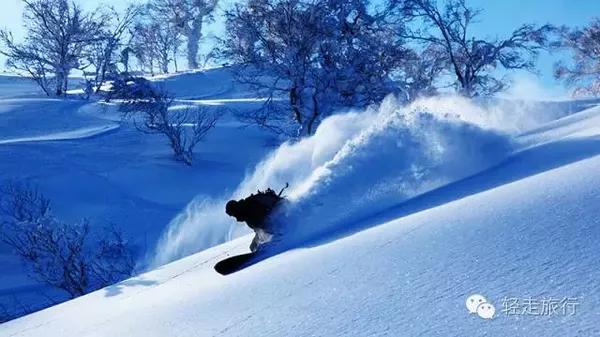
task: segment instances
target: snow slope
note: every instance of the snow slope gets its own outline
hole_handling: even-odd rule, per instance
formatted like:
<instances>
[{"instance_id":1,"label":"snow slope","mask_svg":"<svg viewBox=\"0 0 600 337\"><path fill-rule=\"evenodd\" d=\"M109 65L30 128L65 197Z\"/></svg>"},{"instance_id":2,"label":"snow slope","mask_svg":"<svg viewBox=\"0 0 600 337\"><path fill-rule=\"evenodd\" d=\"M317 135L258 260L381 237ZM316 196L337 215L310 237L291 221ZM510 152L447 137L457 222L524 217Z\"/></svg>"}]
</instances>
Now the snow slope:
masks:
<instances>
[{"instance_id":1,"label":"snow slope","mask_svg":"<svg viewBox=\"0 0 600 337\"><path fill-rule=\"evenodd\" d=\"M5 144L41 141L47 141L86 138L118 129L119 124L96 114L90 114L85 100L68 100L36 98L13 99L0 99L0 145ZM88 104L97 106L97 104ZM98 106L97 110L101 110Z\"/></svg>"},{"instance_id":2,"label":"snow slope","mask_svg":"<svg viewBox=\"0 0 600 337\"><path fill-rule=\"evenodd\" d=\"M10 74L0 74L0 98L15 97L38 96L44 94L41 90L32 80L18 76Z\"/></svg>"},{"instance_id":3,"label":"snow slope","mask_svg":"<svg viewBox=\"0 0 600 337\"><path fill-rule=\"evenodd\" d=\"M247 85L239 84L232 80L232 76L231 67L221 67L200 71L190 71L181 73L174 76L169 74L152 77L151 80L156 84L162 86L170 92L177 93L177 97L181 99L193 99L197 100L204 99L226 99L255 98L255 94Z\"/></svg>"},{"instance_id":4,"label":"snow slope","mask_svg":"<svg viewBox=\"0 0 600 337\"><path fill-rule=\"evenodd\" d=\"M288 202L272 220L279 227L285 223L285 232L298 241L347 228L350 223L420 194L475 173L496 164L512 152L527 146L523 140L515 141L514 137L523 131L555 119L588 104L576 101L539 104L524 102L492 101L485 104L478 104L460 97L440 96L420 100L408 106L401 105L392 97L388 97L380 106L361 111L342 113L327 118L319 127L314 135L297 142L285 143L266 157L244 180L233 193L214 199L197 197L171 222L156 248L155 265L160 265L191 254L246 233L247 229L236 224L223 211L223 205L230 199L240 199L259 189L272 188L279 189L289 183L291 187L285 192Z\"/></svg>"},{"instance_id":5,"label":"snow slope","mask_svg":"<svg viewBox=\"0 0 600 337\"><path fill-rule=\"evenodd\" d=\"M488 127L488 120L482 116L488 113L463 100L462 115L446 116L454 110L451 104L460 99L452 98L423 100L405 108L391 96L380 106L361 111L338 114L325 119L314 135L297 142L285 143L267 156L231 195L218 200L195 199L170 225L157 246L154 265L160 265L228 240L246 232L223 212L223 205L230 199L240 199L260 189L271 188L279 189L289 183L290 188L286 190L287 203L272 220L280 228L285 223L287 236L286 244L290 244L290 236L296 241L302 241L325 232L332 232L348 227L348 222L385 208L418 194L474 173L499 161L513 149L507 133ZM466 105L474 109L465 109Z\"/></svg>"},{"instance_id":6,"label":"snow slope","mask_svg":"<svg viewBox=\"0 0 600 337\"><path fill-rule=\"evenodd\" d=\"M211 267L225 256L245 251L250 237L246 236L167 265L116 285L0 326L0 336L296 336L369 335L443 336L515 336L534 335L569 336L600 336L600 295L597 282L600 278L599 242L600 238L600 108L593 108L546 125L516 138L519 149L496 166L407 200L353 224L354 231L331 233L227 277L216 274ZM503 297L549 299L576 298L578 305L575 315L534 316L530 315L508 316L501 312ZM464 302L473 292L485 295L497 308L495 319L487 321L468 313Z\"/></svg>"},{"instance_id":7,"label":"snow slope","mask_svg":"<svg viewBox=\"0 0 600 337\"><path fill-rule=\"evenodd\" d=\"M112 224L122 229L129 243L133 245L140 260L155 246L159 236L168 224L192 198L200 194L215 197L234 189L246 172L250 169L272 148L273 138L257 128L244 128L230 116L225 116L203 142L197 146L195 166L189 167L171 160L171 151L165 139L159 135L143 135L131 125L121 122L120 115L113 105L76 99L50 99L28 91L36 86L30 81L16 77L0 76L0 185L7 180L26 181L36 186L52 200L53 212L65 222L76 222L86 217L96 231ZM47 287L28 278L19 260L8 247L0 243L0 317L4 307L11 307L47 305L49 297L56 301L64 300L64 294L48 291ZM173 75L162 79L183 90L208 93L210 85L200 81L207 75L196 73ZM238 97L236 91L228 92L232 99L215 97L218 101L184 101L185 92L174 92L183 104L203 104L210 108L234 107L241 108L254 104ZM210 76L217 76L225 83L231 83L230 74L213 71ZM237 151L235 157L226 154Z\"/></svg>"}]
</instances>

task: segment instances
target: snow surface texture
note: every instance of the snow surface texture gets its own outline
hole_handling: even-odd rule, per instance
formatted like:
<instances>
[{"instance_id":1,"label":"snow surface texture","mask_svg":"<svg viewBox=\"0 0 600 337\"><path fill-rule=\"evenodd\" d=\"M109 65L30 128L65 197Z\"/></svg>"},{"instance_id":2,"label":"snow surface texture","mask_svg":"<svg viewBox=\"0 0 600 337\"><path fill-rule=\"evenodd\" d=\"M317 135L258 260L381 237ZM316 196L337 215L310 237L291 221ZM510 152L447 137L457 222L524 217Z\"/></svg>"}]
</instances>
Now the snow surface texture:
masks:
<instances>
[{"instance_id":1,"label":"snow surface texture","mask_svg":"<svg viewBox=\"0 0 600 337\"><path fill-rule=\"evenodd\" d=\"M351 224L390 205L492 166L511 152L527 146L527 141L521 139L517 144L513 141L515 136L598 103L594 100L551 102L515 101L499 99L474 103L464 98L455 96L442 96L420 100L407 107L401 106L390 97L378 108L332 116L323 121L314 135L297 143L285 143L275 150L252 171L233 193L214 198L203 194L197 197L179 214L173 219L160 239L149 265L158 266L248 233L247 227L236 224L224 213L223 206L229 199L239 199L256 192L256 188L282 188L288 182L291 187L285 194L291 203L274 221L287 225L293 236L300 240L329 231L337 232L344 225L350 231L354 230Z\"/></svg>"},{"instance_id":2,"label":"snow surface texture","mask_svg":"<svg viewBox=\"0 0 600 337\"><path fill-rule=\"evenodd\" d=\"M10 75L2 74L0 77L0 98L13 97L23 97L35 95L43 95L43 93L36 83L26 78L21 77L14 75Z\"/></svg>"},{"instance_id":3,"label":"snow surface texture","mask_svg":"<svg viewBox=\"0 0 600 337\"><path fill-rule=\"evenodd\" d=\"M352 235L286 252L227 277L216 274L211 267L223 257L245 251L250 240L248 235L91 294L0 326L2 336L314 336L546 336L600 336L600 298L597 281L600 277L598 246L600 239L600 108L594 108L538 128L514 140L523 146L494 167L407 200L362 221L365 229ZM575 298L579 304L574 315L507 315L501 311L503 297L542 299ZM494 319L484 320L468 312L464 302L469 295L483 294L497 309Z\"/></svg>"},{"instance_id":4,"label":"snow surface texture","mask_svg":"<svg viewBox=\"0 0 600 337\"><path fill-rule=\"evenodd\" d=\"M116 121L109 120L104 116L110 113L106 111L117 109L108 105L96 104L86 104L87 102L80 100L68 100L33 98L21 98L19 99L0 99L0 145L30 142L65 140L87 138L118 129L119 125Z\"/></svg>"},{"instance_id":5,"label":"snow surface texture","mask_svg":"<svg viewBox=\"0 0 600 337\"><path fill-rule=\"evenodd\" d=\"M128 242L133 246L141 261L148 251L153 251L158 239L168 223L199 193L213 197L235 189L246 172L253 167L273 148L271 136L260 130L250 127L242 128L239 122L229 116L224 117L202 143L197 146L194 167L188 167L172 160L172 154L165 138L160 135L148 135L140 133L131 125L121 122L121 114L113 104L75 99L52 99L41 96L33 81L16 77L0 76L0 183L10 180L25 181L37 186L51 200L54 214L65 222L79 222L83 218L89 219L93 231L100 231L103 227L113 224L122 229ZM5 307L12 308L48 306L49 298L58 301L64 299L63 294L29 278L19 259L8 246L0 243L0 311ZM169 82L178 99L188 94L192 97L210 96L210 84L198 85L203 79L216 77L225 83L231 83L231 75L224 69L200 73L171 75L160 80ZM208 100L182 100L181 105L200 104L209 108L234 107L238 109L254 107L253 103L241 98L216 97ZM232 97L244 97L233 88L228 94ZM185 92L177 92L178 87Z\"/></svg>"},{"instance_id":6,"label":"snow surface texture","mask_svg":"<svg viewBox=\"0 0 600 337\"><path fill-rule=\"evenodd\" d=\"M364 217L387 208L411 197L472 174L497 163L513 150L509 134L517 127L505 122L511 120L502 109L484 109L458 97L434 98L420 101L403 108L391 96L377 108L328 117L318 128L315 135L296 143L285 143L272 153L245 179L234 193L226 198L216 199L196 198L171 224L158 245L154 266L166 263L246 233L243 227L235 224L224 214L223 207L227 199L244 197L254 192L256 187L278 189L289 183L291 188L285 192L289 202L273 220L279 226L286 226L287 239L303 240L329 232L337 232Z\"/></svg>"}]
</instances>

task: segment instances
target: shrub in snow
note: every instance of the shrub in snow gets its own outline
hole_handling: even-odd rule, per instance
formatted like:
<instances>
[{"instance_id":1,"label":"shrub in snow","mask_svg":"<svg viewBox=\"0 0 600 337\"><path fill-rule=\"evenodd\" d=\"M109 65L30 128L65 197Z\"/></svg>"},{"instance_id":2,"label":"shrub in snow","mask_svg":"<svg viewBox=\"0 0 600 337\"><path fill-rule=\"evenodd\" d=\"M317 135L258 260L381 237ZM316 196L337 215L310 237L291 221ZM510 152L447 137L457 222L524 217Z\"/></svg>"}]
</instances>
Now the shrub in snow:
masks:
<instances>
[{"instance_id":1,"label":"shrub in snow","mask_svg":"<svg viewBox=\"0 0 600 337\"><path fill-rule=\"evenodd\" d=\"M135 100L143 100L149 97L152 97L156 95L155 89L151 82L142 77L132 77L126 74L122 74L114 78L110 91L106 95L106 100L109 101L112 99Z\"/></svg>"},{"instance_id":2,"label":"shrub in snow","mask_svg":"<svg viewBox=\"0 0 600 337\"><path fill-rule=\"evenodd\" d=\"M0 189L0 237L4 243L11 247L26 264L31 276L41 282L65 292L72 298L77 297L119 281L132 275L134 262L131 250L120 232L113 226L94 238L91 234L88 221L72 224L63 223L51 213L49 199L36 189L21 183L7 182Z\"/></svg>"},{"instance_id":3,"label":"shrub in snow","mask_svg":"<svg viewBox=\"0 0 600 337\"><path fill-rule=\"evenodd\" d=\"M202 107L190 107L183 109L169 109L173 106L174 98L163 90L157 89L152 89L145 92L149 95L142 98L132 98L123 103L121 108L125 113L125 117L131 119L139 131L149 134L161 134L167 138L174 155L174 159L191 166L193 161L194 149L215 125L221 114L220 111L210 111Z\"/></svg>"}]
</instances>

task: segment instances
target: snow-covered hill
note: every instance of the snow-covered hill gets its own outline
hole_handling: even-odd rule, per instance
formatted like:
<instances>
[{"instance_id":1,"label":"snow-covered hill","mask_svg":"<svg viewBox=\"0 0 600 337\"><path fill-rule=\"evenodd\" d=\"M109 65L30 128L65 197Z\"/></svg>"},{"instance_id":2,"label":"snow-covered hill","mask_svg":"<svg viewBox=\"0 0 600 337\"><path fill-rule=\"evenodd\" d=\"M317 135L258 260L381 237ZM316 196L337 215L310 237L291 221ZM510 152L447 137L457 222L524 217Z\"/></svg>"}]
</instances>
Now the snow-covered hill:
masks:
<instances>
[{"instance_id":1,"label":"snow-covered hill","mask_svg":"<svg viewBox=\"0 0 600 337\"><path fill-rule=\"evenodd\" d=\"M481 163L474 175L466 177L453 173L457 164L451 160L473 162L469 152L454 152L456 137L447 139L435 130L449 130L454 135L480 135L476 140L490 139L492 144L503 144L502 138L490 138L476 129L453 123L440 125L419 119L423 136L389 122L356 129L358 139L345 147L321 149L322 160L314 159L315 169L307 176L293 176L306 183L325 179L322 184L301 187L314 193L292 191L293 201L308 207L319 207L311 197L326 192L313 186L332 186L350 176L353 162L364 170L373 159L369 152L357 156L352 150L366 146L374 148L390 144L387 129L408 137L397 140L399 149L404 142L413 141L419 149L440 149L429 157L409 157L422 164L437 163L433 167L447 179L428 179L427 185L418 185L414 196L399 198L395 204L389 199L367 199L363 206L376 210L368 200L375 200L386 208L370 214L364 209L349 215L355 222L341 227L331 226L304 241L300 246L226 277L215 274L212 266L224 257L246 251L250 236L245 236L161 267L135 278L0 326L1 336L322 336L345 335L442 336L600 336L600 250L600 107L591 109L542 125L510 139L510 148L496 146L491 159ZM543 316L541 309L505 312L510 302L504 298L517 300L540 305L549 300L567 301L572 306L563 313L560 309ZM476 293L484 295L497 309L493 320L484 320L468 312L465 303L468 296ZM329 216L322 220L310 214L310 227L340 222L346 216ZM390 178L394 167L405 168L388 153L390 169L374 172ZM288 169L271 165L276 155L258 168L273 168L280 173L291 173ZM362 188L371 187L373 182L367 170L363 172ZM457 147L482 151L478 144L459 142ZM286 216L298 221L302 218L292 208ZM298 149L280 150L279 154L299 154ZM375 141L359 140L365 135L375 135ZM355 191L346 185L343 193Z\"/></svg>"},{"instance_id":2,"label":"snow-covered hill","mask_svg":"<svg viewBox=\"0 0 600 337\"><path fill-rule=\"evenodd\" d=\"M36 83L31 80L14 75L8 74L0 74L0 98L13 97L25 97L34 95L38 96L43 94L43 93Z\"/></svg>"},{"instance_id":3,"label":"snow-covered hill","mask_svg":"<svg viewBox=\"0 0 600 337\"><path fill-rule=\"evenodd\" d=\"M134 247L141 263L148 251L153 250L159 237L172 218L176 216L190 200L199 195L216 197L234 189L247 170L251 169L272 147L272 136L256 128L241 128L241 124L230 116L225 116L216 127L196 149L196 162L193 168L174 162L166 140L159 135L146 135L139 132L131 125L121 122L120 113L114 105L80 99L75 96L62 100L43 97L32 81L12 76L0 76L0 185L8 180L25 181L37 186L51 200L54 213L65 222L77 222L86 217L94 228L100 229L111 224L122 229L127 239ZM36 309L50 301L64 301L64 294L50 291L43 285L30 279L16 255L0 242L0 313L5 308L21 311L20 306ZM233 105L239 108L251 106L255 103L244 101L243 95L233 88L226 97L218 95L220 89L211 87L211 82L204 84L204 79L219 80L223 83L232 83L226 68L203 73L180 74L154 79L165 84L180 100L179 105L199 104L217 108ZM235 151L236 155L226 155Z\"/></svg>"}]
</instances>

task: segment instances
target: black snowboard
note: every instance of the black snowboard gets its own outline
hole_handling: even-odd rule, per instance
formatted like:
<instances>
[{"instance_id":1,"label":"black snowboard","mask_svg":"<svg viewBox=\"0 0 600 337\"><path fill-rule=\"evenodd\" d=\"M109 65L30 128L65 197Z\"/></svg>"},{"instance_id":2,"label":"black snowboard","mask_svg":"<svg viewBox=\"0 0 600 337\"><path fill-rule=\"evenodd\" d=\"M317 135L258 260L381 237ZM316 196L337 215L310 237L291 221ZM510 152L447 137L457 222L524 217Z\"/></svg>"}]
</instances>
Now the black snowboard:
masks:
<instances>
[{"instance_id":1,"label":"black snowboard","mask_svg":"<svg viewBox=\"0 0 600 337\"><path fill-rule=\"evenodd\" d=\"M257 256L257 253L249 253L245 254L234 256L227 258L217 263L214 268L219 274L224 275L228 275L244 268L252 264L253 264L253 258Z\"/></svg>"}]
</instances>

